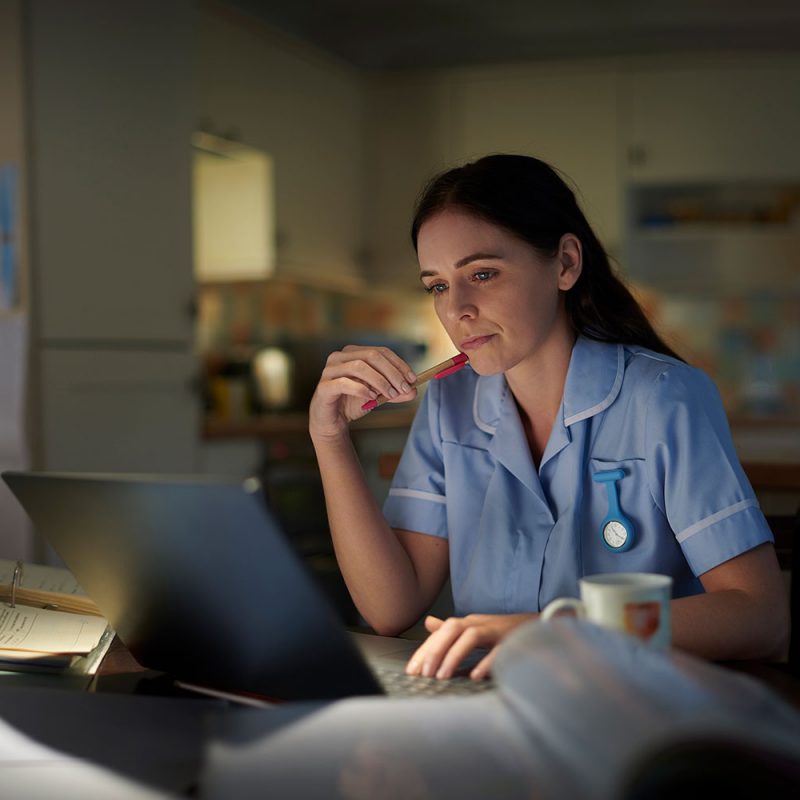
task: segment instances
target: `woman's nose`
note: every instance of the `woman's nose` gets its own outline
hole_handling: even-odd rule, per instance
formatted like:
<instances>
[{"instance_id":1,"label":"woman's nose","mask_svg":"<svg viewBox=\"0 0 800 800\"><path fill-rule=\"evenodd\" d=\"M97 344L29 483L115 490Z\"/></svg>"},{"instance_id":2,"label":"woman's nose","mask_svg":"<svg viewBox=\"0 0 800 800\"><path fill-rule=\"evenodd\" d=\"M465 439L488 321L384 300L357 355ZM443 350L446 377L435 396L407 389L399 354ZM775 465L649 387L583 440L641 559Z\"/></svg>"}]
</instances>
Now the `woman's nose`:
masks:
<instances>
[{"instance_id":1,"label":"woman's nose","mask_svg":"<svg viewBox=\"0 0 800 800\"><path fill-rule=\"evenodd\" d=\"M452 320L456 321L467 318L474 318L477 314L477 308L469 290L464 288L451 286L448 290L448 295L447 317Z\"/></svg>"}]
</instances>

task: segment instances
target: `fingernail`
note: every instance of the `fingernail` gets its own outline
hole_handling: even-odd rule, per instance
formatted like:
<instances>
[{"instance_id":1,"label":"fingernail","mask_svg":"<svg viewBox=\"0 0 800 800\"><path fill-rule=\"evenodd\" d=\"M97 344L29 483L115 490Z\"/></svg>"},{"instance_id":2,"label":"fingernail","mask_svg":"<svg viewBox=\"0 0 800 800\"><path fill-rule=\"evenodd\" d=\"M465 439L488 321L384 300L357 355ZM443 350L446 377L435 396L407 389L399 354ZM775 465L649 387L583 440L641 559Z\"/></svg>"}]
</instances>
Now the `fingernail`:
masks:
<instances>
[{"instance_id":1,"label":"fingernail","mask_svg":"<svg viewBox=\"0 0 800 800\"><path fill-rule=\"evenodd\" d=\"M397 390L394 389L394 387L390 387L388 391L390 399L391 398L395 398L398 394Z\"/></svg>"},{"instance_id":2,"label":"fingernail","mask_svg":"<svg viewBox=\"0 0 800 800\"><path fill-rule=\"evenodd\" d=\"M436 674L436 678L439 679L445 679L450 676L446 675L446 670L442 667Z\"/></svg>"},{"instance_id":3,"label":"fingernail","mask_svg":"<svg viewBox=\"0 0 800 800\"><path fill-rule=\"evenodd\" d=\"M411 388L409 384L404 381L401 384L401 392L404 393L408 392Z\"/></svg>"},{"instance_id":4,"label":"fingernail","mask_svg":"<svg viewBox=\"0 0 800 800\"><path fill-rule=\"evenodd\" d=\"M412 675L416 673L418 669L418 662L415 660L411 660L407 665L405 670L406 674Z\"/></svg>"},{"instance_id":5,"label":"fingernail","mask_svg":"<svg viewBox=\"0 0 800 800\"><path fill-rule=\"evenodd\" d=\"M417 378L416 374L412 371L410 371L405 374L410 382L413 383L415 382Z\"/></svg>"},{"instance_id":6,"label":"fingernail","mask_svg":"<svg viewBox=\"0 0 800 800\"><path fill-rule=\"evenodd\" d=\"M432 665L428 662L425 662L422 669L422 675L425 677L431 677L433 673Z\"/></svg>"}]
</instances>

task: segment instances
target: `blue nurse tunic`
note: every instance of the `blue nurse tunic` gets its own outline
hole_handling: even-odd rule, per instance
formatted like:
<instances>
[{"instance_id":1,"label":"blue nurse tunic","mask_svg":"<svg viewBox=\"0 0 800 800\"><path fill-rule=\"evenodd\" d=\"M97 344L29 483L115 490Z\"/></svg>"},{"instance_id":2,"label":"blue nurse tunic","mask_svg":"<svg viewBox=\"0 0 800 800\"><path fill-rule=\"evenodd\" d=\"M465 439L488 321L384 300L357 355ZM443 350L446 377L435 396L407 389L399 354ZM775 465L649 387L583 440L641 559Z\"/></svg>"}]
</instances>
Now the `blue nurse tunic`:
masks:
<instances>
[{"instance_id":1,"label":"blue nurse tunic","mask_svg":"<svg viewBox=\"0 0 800 800\"><path fill-rule=\"evenodd\" d=\"M446 379L430 383L418 411L383 510L390 526L449 539L450 576L456 615L539 611L554 597L578 594L578 578L588 574L625 571L657 572L672 575L674 598L703 592L697 576L773 537L735 452L723 406L713 383L702 371L645 348L599 342L579 336L573 349L561 405L538 470L534 465L515 401L503 375L479 376L468 367ZM597 472L622 469L617 485L620 511L634 524L633 546L622 552L611 551L602 539L601 524L610 511L607 486L592 479Z\"/></svg>"}]
</instances>

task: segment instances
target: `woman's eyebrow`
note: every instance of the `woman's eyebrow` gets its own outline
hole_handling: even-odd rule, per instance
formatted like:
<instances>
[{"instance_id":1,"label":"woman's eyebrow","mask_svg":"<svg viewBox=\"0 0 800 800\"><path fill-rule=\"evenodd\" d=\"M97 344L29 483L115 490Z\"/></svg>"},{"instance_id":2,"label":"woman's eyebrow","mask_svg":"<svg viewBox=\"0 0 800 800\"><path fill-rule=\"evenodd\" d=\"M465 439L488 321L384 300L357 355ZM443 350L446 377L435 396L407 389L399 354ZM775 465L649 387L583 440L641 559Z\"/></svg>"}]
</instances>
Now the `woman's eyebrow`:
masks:
<instances>
[{"instance_id":1,"label":"woman's eyebrow","mask_svg":"<svg viewBox=\"0 0 800 800\"><path fill-rule=\"evenodd\" d=\"M475 261L482 260L497 260L502 258L502 256L497 254L479 252L467 256L460 259L455 263L454 268L459 269ZM419 279L437 274L432 271L425 270L420 272Z\"/></svg>"}]
</instances>

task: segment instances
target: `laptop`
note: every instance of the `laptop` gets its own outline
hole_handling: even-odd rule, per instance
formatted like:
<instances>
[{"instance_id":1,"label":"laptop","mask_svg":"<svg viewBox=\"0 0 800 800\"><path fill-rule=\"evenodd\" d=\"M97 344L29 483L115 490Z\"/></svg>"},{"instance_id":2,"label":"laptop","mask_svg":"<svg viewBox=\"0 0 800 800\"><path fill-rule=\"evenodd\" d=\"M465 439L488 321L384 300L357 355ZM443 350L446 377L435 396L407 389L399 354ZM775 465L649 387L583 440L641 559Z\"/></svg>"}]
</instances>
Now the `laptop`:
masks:
<instances>
[{"instance_id":1,"label":"laptop","mask_svg":"<svg viewBox=\"0 0 800 800\"><path fill-rule=\"evenodd\" d=\"M444 682L404 676L404 665L419 642L349 633L269 510L259 481L184 476L6 471L1 476L44 537L95 603L140 665L169 675L181 684L225 692L283 700L342 698L357 695L476 692L490 685L463 677Z\"/></svg>"}]
</instances>

